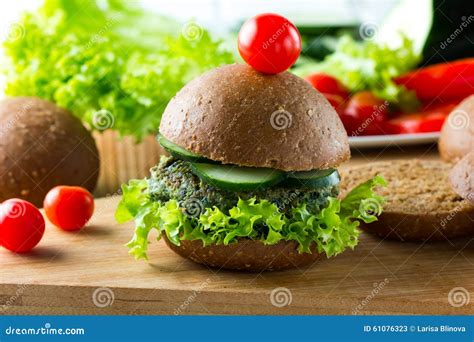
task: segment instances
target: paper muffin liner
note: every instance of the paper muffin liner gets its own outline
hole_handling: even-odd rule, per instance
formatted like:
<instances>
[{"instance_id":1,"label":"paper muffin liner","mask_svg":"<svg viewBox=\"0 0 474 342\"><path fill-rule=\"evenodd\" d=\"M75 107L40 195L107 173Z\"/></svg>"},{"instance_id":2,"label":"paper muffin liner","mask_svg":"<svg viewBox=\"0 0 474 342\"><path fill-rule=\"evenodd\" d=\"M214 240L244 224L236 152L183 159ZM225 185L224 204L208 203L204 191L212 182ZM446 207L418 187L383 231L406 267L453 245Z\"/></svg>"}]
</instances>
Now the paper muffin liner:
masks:
<instances>
[{"instance_id":1,"label":"paper muffin liner","mask_svg":"<svg viewBox=\"0 0 474 342\"><path fill-rule=\"evenodd\" d=\"M94 194L99 197L117 194L122 184L133 178L143 178L149 176L149 171L152 166L156 165L164 151L157 142L154 135L146 136L141 143L136 143L133 137L125 137L121 138L117 132L109 130L101 133L97 132L92 133L96 142L100 157L100 172L99 179Z\"/></svg>"}]
</instances>

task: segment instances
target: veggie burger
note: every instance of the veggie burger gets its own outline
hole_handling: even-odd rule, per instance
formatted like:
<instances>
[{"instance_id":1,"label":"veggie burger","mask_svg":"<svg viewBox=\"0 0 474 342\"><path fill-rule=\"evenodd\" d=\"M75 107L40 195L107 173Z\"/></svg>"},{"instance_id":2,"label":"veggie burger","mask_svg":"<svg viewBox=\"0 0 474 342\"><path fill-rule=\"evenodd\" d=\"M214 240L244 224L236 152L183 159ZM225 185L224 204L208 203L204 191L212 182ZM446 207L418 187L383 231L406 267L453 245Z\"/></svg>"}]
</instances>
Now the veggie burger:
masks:
<instances>
[{"instance_id":1,"label":"veggie burger","mask_svg":"<svg viewBox=\"0 0 474 342\"><path fill-rule=\"evenodd\" d=\"M162 238L173 251L198 263L212 267L250 271L279 270L309 265L322 255L331 257L357 245L360 221L371 223L380 212L383 199L373 191L375 186L385 184L379 176L356 187L343 199L338 199L340 178L336 167L350 158L348 138L338 115L326 99L307 82L287 71L274 74L262 73L245 64L232 64L216 68L193 80L183 87L169 103L164 112L159 129L158 141L171 155L162 157L158 165L152 168L150 177L143 180L132 180L122 187L123 196L116 213L119 223L135 219L135 234L127 246L136 258L147 258L148 236L152 230L158 230L158 239Z\"/></svg>"}]
</instances>

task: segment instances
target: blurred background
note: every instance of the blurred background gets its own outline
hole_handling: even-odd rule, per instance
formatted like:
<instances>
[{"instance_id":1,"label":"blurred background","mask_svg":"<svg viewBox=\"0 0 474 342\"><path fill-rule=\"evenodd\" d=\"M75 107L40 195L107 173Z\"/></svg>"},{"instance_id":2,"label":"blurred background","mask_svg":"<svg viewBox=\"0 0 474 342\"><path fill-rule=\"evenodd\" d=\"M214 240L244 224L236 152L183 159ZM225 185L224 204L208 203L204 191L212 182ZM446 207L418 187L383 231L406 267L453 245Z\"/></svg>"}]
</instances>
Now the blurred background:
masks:
<instances>
[{"instance_id":1,"label":"blurred background","mask_svg":"<svg viewBox=\"0 0 474 342\"><path fill-rule=\"evenodd\" d=\"M312 0L281 1L263 0L256 1L248 0L177 0L171 1L133 0L128 2L153 12L173 19L180 24L194 20L217 36L226 37L237 33L242 23L256 14L268 12L279 13L295 23L304 37L306 45L305 54L319 58L331 51L334 41L327 39L349 33L354 36L360 35L359 30L362 26L367 29L366 35L372 35L373 39L395 45L400 40L398 35L401 31L409 37L417 40L417 48L424 49L426 59L443 49L438 45L457 29L462 28L462 22L466 20L470 24L469 16L474 14L474 6L472 2L460 0L416 0ZM18 21L22 12L38 8L43 4L43 0L19 0L1 5L0 20L0 34L3 39L11 34L10 27ZM456 43L465 56L471 56L474 51L473 45L474 28L467 25ZM85 4L94 0L84 0L78 2ZM433 62L439 61L441 57L436 57ZM84 15L88 5L84 5Z\"/></svg>"},{"instance_id":2,"label":"blurred background","mask_svg":"<svg viewBox=\"0 0 474 342\"><path fill-rule=\"evenodd\" d=\"M125 180L145 177L163 152L155 140L161 114L170 98L189 80L214 67L224 64L242 61L237 50L237 36L241 25L249 18L259 13L272 12L285 16L297 26L302 36L303 48L301 55L291 71L307 80L324 94L340 115L348 133L355 138L399 134L421 134L438 132L448 113L464 98L474 92L474 46L474 2L462 0L358 0L298 0L294 1L248 0L103 1L85 0L21 0L1 3L0 8L0 35L3 42L0 84L1 96L35 96L52 102L71 111L92 133L99 151L101 169L96 195L114 194ZM340 85L345 90L334 93L322 89L321 74ZM390 138L382 141L383 146L391 142Z\"/></svg>"}]
</instances>

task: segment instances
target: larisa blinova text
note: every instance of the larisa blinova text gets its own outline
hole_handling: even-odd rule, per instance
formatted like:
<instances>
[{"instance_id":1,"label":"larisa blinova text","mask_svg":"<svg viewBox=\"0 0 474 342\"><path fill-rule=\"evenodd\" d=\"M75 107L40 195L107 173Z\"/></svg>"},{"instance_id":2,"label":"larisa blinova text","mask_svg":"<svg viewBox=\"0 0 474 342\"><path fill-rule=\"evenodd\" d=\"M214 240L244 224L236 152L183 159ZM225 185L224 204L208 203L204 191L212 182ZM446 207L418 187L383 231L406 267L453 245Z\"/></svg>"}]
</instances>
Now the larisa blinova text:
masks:
<instances>
[{"instance_id":1,"label":"larisa blinova text","mask_svg":"<svg viewBox=\"0 0 474 342\"><path fill-rule=\"evenodd\" d=\"M466 328L463 326L450 326L446 325L436 326L426 325L428 326L417 326L417 332L466 332Z\"/></svg>"}]
</instances>

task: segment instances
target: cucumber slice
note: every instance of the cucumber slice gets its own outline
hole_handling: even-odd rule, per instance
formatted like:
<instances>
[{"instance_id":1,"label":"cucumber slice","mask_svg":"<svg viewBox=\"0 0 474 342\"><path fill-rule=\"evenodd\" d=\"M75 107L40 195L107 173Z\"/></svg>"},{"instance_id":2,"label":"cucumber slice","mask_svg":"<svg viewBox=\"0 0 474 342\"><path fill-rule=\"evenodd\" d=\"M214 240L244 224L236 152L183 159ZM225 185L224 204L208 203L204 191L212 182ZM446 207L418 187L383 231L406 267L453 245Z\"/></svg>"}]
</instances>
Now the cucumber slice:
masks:
<instances>
[{"instance_id":1,"label":"cucumber slice","mask_svg":"<svg viewBox=\"0 0 474 342\"><path fill-rule=\"evenodd\" d=\"M208 159L197 154L187 150L175 144L167 139L162 135L158 133L157 139L161 146L173 156L180 159L192 162L213 162Z\"/></svg>"},{"instance_id":2,"label":"cucumber slice","mask_svg":"<svg viewBox=\"0 0 474 342\"><path fill-rule=\"evenodd\" d=\"M339 184L340 180L340 176L337 170L333 169L329 169L325 170L315 170L298 172L288 173L287 179L283 182L285 186L296 187L302 187L302 186L315 188L319 188L333 186Z\"/></svg>"},{"instance_id":3,"label":"cucumber slice","mask_svg":"<svg viewBox=\"0 0 474 342\"><path fill-rule=\"evenodd\" d=\"M247 191L261 189L274 185L282 181L285 177L285 173L282 171L265 168L240 167L231 165L216 165L201 163L191 163L191 168L194 173L205 182L221 189L232 191Z\"/></svg>"}]
</instances>

